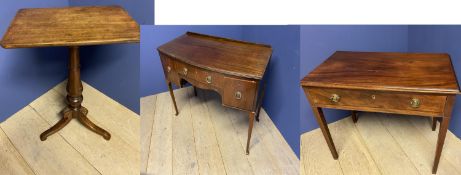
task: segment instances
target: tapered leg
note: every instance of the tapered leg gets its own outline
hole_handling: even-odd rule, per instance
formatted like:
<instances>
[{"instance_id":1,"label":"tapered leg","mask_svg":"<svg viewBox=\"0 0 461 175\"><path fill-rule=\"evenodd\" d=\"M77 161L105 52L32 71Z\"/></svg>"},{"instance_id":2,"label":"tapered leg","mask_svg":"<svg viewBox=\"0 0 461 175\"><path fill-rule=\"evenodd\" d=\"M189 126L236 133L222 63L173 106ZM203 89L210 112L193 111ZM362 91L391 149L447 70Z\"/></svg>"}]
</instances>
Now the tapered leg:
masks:
<instances>
[{"instance_id":1,"label":"tapered leg","mask_svg":"<svg viewBox=\"0 0 461 175\"><path fill-rule=\"evenodd\" d=\"M249 155L249 148L252 132L255 116L255 112L250 112L249 115L249 121L248 134L247 139L246 154Z\"/></svg>"},{"instance_id":2,"label":"tapered leg","mask_svg":"<svg viewBox=\"0 0 461 175\"><path fill-rule=\"evenodd\" d=\"M358 119L357 112L356 111L352 111L352 115L351 116L354 123L356 123Z\"/></svg>"},{"instance_id":3,"label":"tapered leg","mask_svg":"<svg viewBox=\"0 0 461 175\"><path fill-rule=\"evenodd\" d=\"M67 125L71 120L73 118L72 115L72 111L67 108L61 113L63 114L63 118L57 123L53 126L41 134L40 137L41 141L45 141L47 138L49 136L57 132Z\"/></svg>"},{"instance_id":4,"label":"tapered leg","mask_svg":"<svg viewBox=\"0 0 461 175\"><path fill-rule=\"evenodd\" d=\"M175 111L176 112L175 115L176 115L180 114L178 112L177 105L175 99L175 97L173 91L171 82L168 82L168 86L170 94L171 97L174 105Z\"/></svg>"},{"instance_id":5,"label":"tapered leg","mask_svg":"<svg viewBox=\"0 0 461 175\"><path fill-rule=\"evenodd\" d=\"M437 121L438 120L434 117L431 118L432 124L432 131L435 131L436 129Z\"/></svg>"},{"instance_id":6,"label":"tapered leg","mask_svg":"<svg viewBox=\"0 0 461 175\"><path fill-rule=\"evenodd\" d=\"M194 94L196 97L197 95L197 91L195 86L193 86Z\"/></svg>"},{"instance_id":7,"label":"tapered leg","mask_svg":"<svg viewBox=\"0 0 461 175\"><path fill-rule=\"evenodd\" d=\"M262 88L261 93L258 98L257 103L257 107L256 111L257 109L256 116L256 121L259 122L259 119L260 111L262 107L262 102L265 92L265 86L267 84L264 84L264 86Z\"/></svg>"},{"instance_id":8,"label":"tapered leg","mask_svg":"<svg viewBox=\"0 0 461 175\"><path fill-rule=\"evenodd\" d=\"M444 110L444 114L442 119L440 125L437 143L433 167L432 172L434 174L437 172L438 166L440 159L445 139L446 135L449 125L451 117L453 107L454 105L455 97L454 95L452 96L448 96L446 102Z\"/></svg>"},{"instance_id":9,"label":"tapered leg","mask_svg":"<svg viewBox=\"0 0 461 175\"><path fill-rule=\"evenodd\" d=\"M84 126L97 133L103 136L106 140L110 140L110 134L106 131L98 127L85 117L89 111L81 105L83 98L82 94L83 88L82 83L80 77L80 68L78 46L73 46L69 48L70 50L70 56L68 70L68 80L66 88L67 92L66 101L68 106L64 109L63 114L63 118L59 122L49 129L40 135L40 139L43 141L47 139L47 137L55 133L61 129L70 122L71 118L78 118Z\"/></svg>"},{"instance_id":10,"label":"tapered leg","mask_svg":"<svg viewBox=\"0 0 461 175\"><path fill-rule=\"evenodd\" d=\"M433 167L432 172L434 175L437 171L437 170L441 155L445 139L448 128L449 125L450 117L446 118L443 118L440 126L439 131L437 143L435 155L434 163Z\"/></svg>"},{"instance_id":11,"label":"tapered leg","mask_svg":"<svg viewBox=\"0 0 461 175\"><path fill-rule=\"evenodd\" d=\"M322 109L317 107L313 107L312 109L314 113L314 115L319 125L325 139L328 145L332 155L334 159L337 159L338 157L337 150L336 152L335 146L333 142L325 119L324 116Z\"/></svg>"}]
</instances>

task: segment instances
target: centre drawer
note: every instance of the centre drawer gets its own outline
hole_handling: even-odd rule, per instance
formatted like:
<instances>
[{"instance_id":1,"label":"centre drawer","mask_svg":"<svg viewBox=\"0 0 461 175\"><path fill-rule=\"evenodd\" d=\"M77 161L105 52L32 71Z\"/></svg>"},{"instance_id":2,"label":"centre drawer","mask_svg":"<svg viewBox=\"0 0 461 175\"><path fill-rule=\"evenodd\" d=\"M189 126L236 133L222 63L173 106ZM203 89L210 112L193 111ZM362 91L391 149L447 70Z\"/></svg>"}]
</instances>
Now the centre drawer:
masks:
<instances>
[{"instance_id":1,"label":"centre drawer","mask_svg":"<svg viewBox=\"0 0 461 175\"><path fill-rule=\"evenodd\" d=\"M367 90L350 90L344 89L322 88L306 88L305 90L309 97L311 103L316 106L330 107L342 109L369 109L377 112L381 111L385 112L402 111L408 111L404 113L411 113L411 111L433 114L442 114L446 100L446 96L435 95L398 92L371 91Z\"/></svg>"}]
</instances>

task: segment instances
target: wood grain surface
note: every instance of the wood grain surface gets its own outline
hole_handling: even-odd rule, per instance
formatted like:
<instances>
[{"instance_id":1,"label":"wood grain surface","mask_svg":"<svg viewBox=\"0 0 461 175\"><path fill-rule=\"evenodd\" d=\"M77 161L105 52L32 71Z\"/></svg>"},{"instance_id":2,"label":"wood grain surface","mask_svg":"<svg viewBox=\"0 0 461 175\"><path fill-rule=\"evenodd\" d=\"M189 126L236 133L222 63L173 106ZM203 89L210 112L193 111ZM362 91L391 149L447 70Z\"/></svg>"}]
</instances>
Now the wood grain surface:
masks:
<instances>
[{"instance_id":1,"label":"wood grain surface","mask_svg":"<svg viewBox=\"0 0 461 175\"><path fill-rule=\"evenodd\" d=\"M239 76L248 78L261 79L264 74L265 70L270 58L272 51L271 47L267 45L258 44L224 38L189 32L159 47L158 50L161 54L165 54L169 56L180 60L189 64L210 70L231 75Z\"/></svg>"},{"instance_id":2,"label":"wood grain surface","mask_svg":"<svg viewBox=\"0 0 461 175\"><path fill-rule=\"evenodd\" d=\"M418 92L441 93L450 94L460 94L459 87L450 58L448 54L399 53L379 52L359 52L337 51L325 61L300 81L302 86L329 87L355 89Z\"/></svg>"},{"instance_id":3,"label":"wood grain surface","mask_svg":"<svg viewBox=\"0 0 461 175\"><path fill-rule=\"evenodd\" d=\"M22 48L35 47L96 45L105 44L135 42L139 42L140 37L139 26L123 8L119 6L85 6L83 7L44 8L31 8L19 10L10 25L1 42L2 47L7 48Z\"/></svg>"}]
</instances>

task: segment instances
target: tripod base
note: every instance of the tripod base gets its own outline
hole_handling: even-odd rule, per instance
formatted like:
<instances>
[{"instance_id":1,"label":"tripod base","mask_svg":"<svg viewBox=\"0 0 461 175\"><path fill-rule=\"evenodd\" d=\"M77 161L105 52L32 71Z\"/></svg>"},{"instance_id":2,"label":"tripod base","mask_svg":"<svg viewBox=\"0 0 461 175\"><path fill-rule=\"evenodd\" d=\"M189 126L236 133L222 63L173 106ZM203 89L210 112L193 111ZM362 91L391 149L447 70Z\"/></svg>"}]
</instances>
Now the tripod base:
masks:
<instances>
[{"instance_id":1,"label":"tripod base","mask_svg":"<svg viewBox=\"0 0 461 175\"><path fill-rule=\"evenodd\" d=\"M60 121L50 128L41 134L40 137L41 141L46 141L47 137L57 132L67 125L73 118L77 118L80 122L82 124L87 128L96 133L102 136L105 140L110 140L111 136L108 132L101 128L96 125L87 118L88 110L84 107L82 106L78 109L72 109L68 107L67 107L62 111L63 117Z\"/></svg>"}]
</instances>

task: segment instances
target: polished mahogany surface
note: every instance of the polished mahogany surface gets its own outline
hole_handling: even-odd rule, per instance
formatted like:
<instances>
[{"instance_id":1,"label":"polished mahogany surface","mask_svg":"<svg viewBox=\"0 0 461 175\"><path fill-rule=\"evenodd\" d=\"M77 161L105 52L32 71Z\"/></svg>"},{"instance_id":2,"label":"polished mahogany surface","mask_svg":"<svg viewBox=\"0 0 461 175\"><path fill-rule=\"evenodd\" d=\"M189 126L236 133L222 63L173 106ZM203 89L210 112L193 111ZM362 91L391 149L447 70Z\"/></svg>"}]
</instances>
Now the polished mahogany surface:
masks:
<instances>
[{"instance_id":1,"label":"polished mahogany surface","mask_svg":"<svg viewBox=\"0 0 461 175\"><path fill-rule=\"evenodd\" d=\"M337 51L308 75L302 79L301 85L304 86L356 89L373 90L380 90L414 92L442 93L447 94L460 94L459 88L450 58L448 54L416 53L399 53L377 52L359 52Z\"/></svg>"},{"instance_id":2,"label":"polished mahogany surface","mask_svg":"<svg viewBox=\"0 0 461 175\"><path fill-rule=\"evenodd\" d=\"M44 47L49 46L70 46L93 45L132 42L139 42L140 35L139 32L139 26L129 15L124 9L118 6L88 6L84 7L45 8L38 8L22 9L18 11L14 19L10 25L1 42L2 47L7 48Z\"/></svg>"},{"instance_id":3,"label":"polished mahogany surface","mask_svg":"<svg viewBox=\"0 0 461 175\"><path fill-rule=\"evenodd\" d=\"M163 54L170 56L192 65L212 71L236 76L257 79L261 79L263 76L271 55L272 51L271 47L267 45L258 44L247 42L212 36L189 32L159 47L158 51Z\"/></svg>"}]
</instances>

